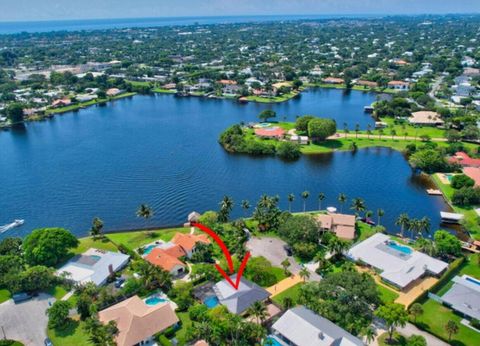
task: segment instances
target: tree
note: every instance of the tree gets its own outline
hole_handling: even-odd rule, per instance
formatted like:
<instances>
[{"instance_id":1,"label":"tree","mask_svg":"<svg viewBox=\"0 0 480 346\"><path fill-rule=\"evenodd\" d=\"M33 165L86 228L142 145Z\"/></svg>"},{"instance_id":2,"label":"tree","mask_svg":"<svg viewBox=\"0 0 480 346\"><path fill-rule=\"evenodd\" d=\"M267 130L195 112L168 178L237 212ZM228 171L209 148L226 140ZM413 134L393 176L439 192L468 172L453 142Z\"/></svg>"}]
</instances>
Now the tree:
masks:
<instances>
[{"instance_id":1,"label":"tree","mask_svg":"<svg viewBox=\"0 0 480 346\"><path fill-rule=\"evenodd\" d=\"M92 226L90 230L90 235L95 239L100 236L102 235L103 226L104 226L103 222L100 218L96 217L95 217L92 222Z\"/></svg>"},{"instance_id":2,"label":"tree","mask_svg":"<svg viewBox=\"0 0 480 346\"><path fill-rule=\"evenodd\" d=\"M408 314L405 309L404 305L393 303L381 306L376 310L375 315L385 321L389 335L389 339L390 343L392 342L393 334L398 326L404 327L406 325L408 318Z\"/></svg>"},{"instance_id":3,"label":"tree","mask_svg":"<svg viewBox=\"0 0 480 346\"><path fill-rule=\"evenodd\" d=\"M19 103L12 103L7 107L6 112L7 117L13 125L14 124L15 124L23 122L24 113L23 109L23 105Z\"/></svg>"},{"instance_id":4,"label":"tree","mask_svg":"<svg viewBox=\"0 0 480 346\"><path fill-rule=\"evenodd\" d=\"M448 335L448 339L450 342L452 335L459 333L459 328L456 322L449 320L445 326L445 329Z\"/></svg>"},{"instance_id":5,"label":"tree","mask_svg":"<svg viewBox=\"0 0 480 346\"><path fill-rule=\"evenodd\" d=\"M192 304L193 306L194 300L192 294L193 289L193 285L191 282L177 281L173 287L170 291L169 294L178 306L178 311L186 311Z\"/></svg>"},{"instance_id":6,"label":"tree","mask_svg":"<svg viewBox=\"0 0 480 346\"><path fill-rule=\"evenodd\" d=\"M258 228L262 231L267 231L273 229L277 229L279 224L279 219L281 212L278 207L278 203L279 199L278 196L270 197L266 195L262 195L258 202L253 214L253 219L259 223Z\"/></svg>"},{"instance_id":7,"label":"tree","mask_svg":"<svg viewBox=\"0 0 480 346\"><path fill-rule=\"evenodd\" d=\"M455 236L444 230L440 230L434 233L434 241L436 250L439 256L444 256L449 255L456 256L460 256L462 251L462 246L460 240Z\"/></svg>"},{"instance_id":8,"label":"tree","mask_svg":"<svg viewBox=\"0 0 480 346\"><path fill-rule=\"evenodd\" d=\"M284 309L288 309L287 310L293 307L294 306L294 302L292 298L288 296L286 296L283 300L283 305Z\"/></svg>"},{"instance_id":9,"label":"tree","mask_svg":"<svg viewBox=\"0 0 480 346\"><path fill-rule=\"evenodd\" d=\"M362 211L365 211L366 208L364 200L360 198L355 198L352 200L352 204L350 209L354 210L358 213Z\"/></svg>"},{"instance_id":10,"label":"tree","mask_svg":"<svg viewBox=\"0 0 480 346\"><path fill-rule=\"evenodd\" d=\"M337 258L341 257L345 250L349 249L349 245L348 241L341 239L336 236L334 236L328 241L327 246L327 248L332 255Z\"/></svg>"},{"instance_id":11,"label":"tree","mask_svg":"<svg viewBox=\"0 0 480 346\"><path fill-rule=\"evenodd\" d=\"M248 209L251 207L250 204L251 203L247 200L242 200L241 203L241 207L244 211L246 217Z\"/></svg>"},{"instance_id":12,"label":"tree","mask_svg":"<svg viewBox=\"0 0 480 346\"><path fill-rule=\"evenodd\" d=\"M399 216L395 222L395 226L396 225L401 227L401 233L402 239L404 236L404 230L409 228L410 223L410 219L408 215L409 214L403 213L399 215Z\"/></svg>"},{"instance_id":13,"label":"tree","mask_svg":"<svg viewBox=\"0 0 480 346\"><path fill-rule=\"evenodd\" d=\"M142 281L145 288L150 291L160 288L164 291L168 291L172 285L172 279L171 274L163 269L148 262L143 260L140 260L133 263L132 265L135 271L142 277Z\"/></svg>"},{"instance_id":14,"label":"tree","mask_svg":"<svg viewBox=\"0 0 480 346\"><path fill-rule=\"evenodd\" d=\"M451 187L455 189L460 189L466 187L472 187L475 185L475 181L469 177L464 174L457 174L459 175L454 175L450 183Z\"/></svg>"},{"instance_id":15,"label":"tree","mask_svg":"<svg viewBox=\"0 0 480 346\"><path fill-rule=\"evenodd\" d=\"M93 345L98 346L113 346L117 345L115 337L118 333L118 329L115 321L110 321L105 325L100 322L97 317L94 317L86 319L85 324L85 329L90 335L89 340Z\"/></svg>"},{"instance_id":16,"label":"tree","mask_svg":"<svg viewBox=\"0 0 480 346\"><path fill-rule=\"evenodd\" d=\"M309 276L311 275L309 270L304 266L303 266L299 273L299 275L303 280L304 282L311 277Z\"/></svg>"},{"instance_id":17,"label":"tree","mask_svg":"<svg viewBox=\"0 0 480 346\"><path fill-rule=\"evenodd\" d=\"M234 204L234 202L232 198L228 196L224 196L221 202L220 203L220 210L218 213L218 221L222 223L228 222L230 214L233 208Z\"/></svg>"},{"instance_id":18,"label":"tree","mask_svg":"<svg viewBox=\"0 0 480 346\"><path fill-rule=\"evenodd\" d=\"M259 119L264 122L268 122L268 119L277 117L276 116L276 112L272 110L268 109L267 109L263 111L258 115Z\"/></svg>"},{"instance_id":19,"label":"tree","mask_svg":"<svg viewBox=\"0 0 480 346\"><path fill-rule=\"evenodd\" d=\"M358 123L355 125L355 129L356 139L358 139L358 134L360 130L360 125Z\"/></svg>"},{"instance_id":20,"label":"tree","mask_svg":"<svg viewBox=\"0 0 480 346\"><path fill-rule=\"evenodd\" d=\"M308 124L310 121L316 117L310 115L306 115L304 116L298 117L296 120L295 129L296 127L297 132L307 132L308 130Z\"/></svg>"},{"instance_id":21,"label":"tree","mask_svg":"<svg viewBox=\"0 0 480 346\"><path fill-rule=\"evenodd\" d=\"M345 137L346 138L349 132L348 125L345 121L343 125L344 129Z\"/></svg>"},{"instance_id":22,"label":"tree","mask_svg":"<svg viewBox=\"0 0 480 346\"><path fill-rule=\"evenodd\" d=\"M43 265L53 267L65 259L69 250L76 247L79 243L78 239L67 230L62 228L45 228L41 229L37 229L27 236L23 244L24 256L27 262L31 265Z\"/></svg>"},{"instance_id":23,"label":"tree","mask_svg":"<svg viewBox=\"0 0 480 346\"><path fill-rule=\"evenodd\" d=\"M422 315L424 311L422 305L419 303L414 303L410 308L409 310L410 314L414 317L414 321L416 324L416 320L418 316Z\"/></svg>"},{"instance_id":24,"label":"tree","mask_svg":"<svg viewBox=\"0 0 480 346\"><path fill-rule=\"evenodd\" d=\"M328 137L334 135L336 132L336 125L335 121L331 119L316 118L311 120L308 124L308 133L311 138L313 142L320 142L324 141Z\"/></svg>"},{"instance_id":25,"label":"tree","mask_svg":"<svg viewBox=\"0 0 480 346\"><path fill-rule=\"evenodd\" d=\"M426 340L423 336L419 335L413 335L407 339L406 346L427 346L427 344Z\"/></svg>"},{"instance_id":26,"label":"tree","mask_svg":"<svg viewBox=\"0 0 480 346\"><path fill-rule=\"evenodd\" d=\"M149 219L153 217L154 213L152 209L147 205L145 204L141 204L137 210L136 214L138 218L139 217L143 218L145 221L145 226Z\"/></svg>"},{"instance_id":27,"label":"tree","mask_svg":"<svg viewBox=\"0 0 480 346\"><path fill-rule=\"evenodd\" d=\"M293 245L300 242L307 243L311 243L316 244L318 241L318 235L319 229L316 220L311 216L307 214L305 215L292 215L287 218L278 228L278 234L290 244Z\"/></svg>"},{"instance_id":28,"label":"tree","mask_svg":"<svg viewBox=\"0 0 480 346\"><path fill-rule=\"evenodd\" d=\"M198 242L195 247L195 251L192 255L191 260L194 263L214 263L213 254L214 250L213 249L213 245L211 244L206 244L202 242Z\"/></svg>"},{"instance_id":29,"label":"tree","mask_svg":"<svg viewBox=\"0 0 480 346\"><path fill-rule=\"evenodd\" d=\"M22 242L22 238L13 237L9 237L4 239L0 242L0 256L10 255L21 256L22 254L22 248L21 250Z\"/></svg>"},{"instance_id":30,"label":"tree","mask_svg":"<svg viewBox=\"0 0 480 346\"><path fill-rule=\"evenodd\" d=\"M365 329L364 334L366 343L369 345L374 341L377 334L375 328L371 326L370 326Z\"/></svg>"},{"instance_id":31,"label":"tree","mask_svg":"<svg viewBox=\"0 0 480 346\"><path fill-rule=\"evenodd\" d=\"M286 258L281 262L281 264L284 270L285 275L288 275L288 269L290 266L291 265L289 260L290 259Z\"/></svg>"},{"instance_id":32,"label":"tree","mask_svg":"<svg viewBox=\"0 0 480 346\"><path fill-rule=\"evenodd\" d=\"M381 217L383 217L385 213L383 209L378 209L377 212L378 222L377 222L380 227L381 224Z\"/></svg>"},{"instance_id":33,"label":"tree","mask_svg":"<svg viewBox=\"0 0 480 346\"><path fill-rule=\"evenodd\" d=\"M297 160L301 155L300 145L299 144L290 142L283 141L278 144L278 145L276 149L277 155L281 158L287 160Z\"/></svg>"},{"instance_id":34,"label":"tree","mask_svg":"<svg viewBox=\"0 0 480 346\"><path fill-rule=\"evenodd\" d=\"M290 193L287 197L288 202L289 206L289 212L291 212L291 205L292 203L295 199L295 195L292 193Z\"/></svg>"},{"instance_id":35,"label":"tree","mask_svg":"<svg viewBox=\"0 0 480 346\"><path fill-rule=\"evenodd\" d=\"M326 197L324 193L322 193L322 192L318 194L319 207L319 211L323 210L322 209L322 201L325 200Z\"/></svg>"},{"instance_id":36,"label":"tree","mask_svg":"<svg viewBox=\"0 0 480 346\"><path fill-rule=\"evenodd\" d=\"M257 323L260 324L264 322L268 316L267 308L266 307L264 303L260 301L258 301L254 303L248 309L248 314L255 317L257 319Z\"/></svg>"},{"instance_id":37,"label":"tree","mask_svg":"<svg viewBox=\"0 0 480 346\"><path fill-rule=\"evenodd\" d=\"M303 192L302 192L301 196L303 200L303 211L305 214L306 210L306 201L308 198L310 194L309 191L305 191Z\"/></svg>"},{"instance_id":38,"label":"tree","mask_svg":"<svg viewBox=\"0 0 480 346\"><path fill-rule=\"evenodd\" d=\"M340 193L338 197L338 200L341 205L341 212L343 212L343 206L344 204L347 200L347 196L345 195L346 194Z\"/></svg>"},{"instance_id":39,"label":"tree","mask_svg":"<svg viewBox=\"0 0 480 346\"><path fill-rule=\"evenodd\" d=\"M49 319L48 324L49 328L59 329L63 329L68 325L69 319L69 313L70 305L68 301L60 301L55 302L51 307L47 309L47 314Z\"/></svg>"},{"instance_id":40,"label":"tree","mask_svg":"<svg viewBox=\"0 0 480 346\"><path fill-rule=\"evenodd\" d=\"M439 150L429 149L424 150L420 150L414 153L410 156L409 161L410 165L414 168L419 169L429 174L436 172L443 172L447 170L449 166L442 154Z\"/></svg>"}]
</instances>

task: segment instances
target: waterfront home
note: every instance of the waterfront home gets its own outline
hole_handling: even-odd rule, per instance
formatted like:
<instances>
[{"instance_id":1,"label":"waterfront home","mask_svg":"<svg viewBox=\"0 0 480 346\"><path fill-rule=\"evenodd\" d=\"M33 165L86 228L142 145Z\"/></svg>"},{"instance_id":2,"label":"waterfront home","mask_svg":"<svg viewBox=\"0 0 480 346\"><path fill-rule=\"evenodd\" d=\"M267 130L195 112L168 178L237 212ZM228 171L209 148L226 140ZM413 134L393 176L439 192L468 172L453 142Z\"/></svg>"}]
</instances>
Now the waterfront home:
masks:
<instances>
[{"instance_id":1,"label":"waterfront home","mask_svg":"<svg viewBox=\"0 0 480 346\"><path fill-rule=\"evenodd\" d=\"M355 85L368 87L370 88L374 88L378 87L378 83L376 82L369 81L365 80L357 80L356 82L355 80Z\"/></svg>"},{"instance_id":2,"label":"waterfront home","mask_svg":"<svg viewBox=\"0 0 480 346\"><path fill-rule=\"evenodd\" d=\"M480 69L476 68L468 67L463 69L463 75L470 77L475 77L480 76Z\"/></svg>"},{"instance_id":3,"label":"waterfront home","mask_svg":"<svg viewBox=\"0 0 480 346\"><path fill-rule=\"evenodd\" d=\"M144 258L150 263L159 267L168 272L175 277L180 275L186 272L186 266L179 258L186 254L183 251L180 246L172 246L171 248L165 249L157 247L152 249Z\"/></svg>"},{"instance_id":4,"label":"waterfront home","mask_svg":"<svg viewBox=\"0 0 480 346\"><path fill-rule=\"evenodd\" d=\"M320 224L320 230L323 232L332 232L336 234L340 238L349 240L353 240L355 236L355 225L356 219L354 215L332 213L326 214L319 214L314 217Z\"/></svg>"},{"instance_id":5,"label":"waterfront home","mask_svg":"<svg viewBox=\"0 0 480 346\"><path fill-rule=\"evenodd\" d=\"M122 91L120 89L116 88L111 88L107 90L106 93L107 96L112 97L116 96L122 93Z\"/></svg>"},{"instance_id":6,"label":"waterfront home","mask_svg":"<svg viewBox=\"0 0 480 346\"><path fill-rule=\"evenodd\" d=\"M409 85L411 85L407 82L401 81L390 81L388 84L388 88L391 89L402 91L408 91L409 89Z\"/></svg>"},{"instance_id":7,"label":"waterfront home","mask_svg":"<svg viewBox=\"0 0 480 346\"><path fill-rule=\"evenodd\" d=\"M309 137L307 136L292 135L291 137L290 135L290 142L297 143L303 145L307 145L309 141Z\"/></svg>"},{"instance_id":8,"label":"waterfront home","mask_svg":"<svg viewBox=\"0 0 480 346\"><path fill-rule=\"evenodd\" d=\"M413 125L424 126L439 126L444 124L444 122L441 118L439 114L437 112L429 111L417 111L419 112L414 112L412 113L410 118L408 118L409 123Z\"/></svg>"},{"instance_id":9,"label":"waterfront home","mask_svg":"<svg viewBox=\"0 0 480 346\"><path fill-rule=\"evenodd\" d=\"M216 82L218 83L225 86L228 85L237 85L237 82L233 80L223 79L224 80L220 80Z\"/></svg>"},{"instance_id":10,"label":"waterfront home","mask_svg":"<svg viewBox=\"0 0 480 346\"><path fill-rule=\"evenodd\" d=\"M476 167L464 167L463 172L466 175L472 179L475 183L475 187L480 187L480 168Z\"/></svg>"},{"instance_id":11,"label":"waterfront home","mask_svg":"<svg viewBox=\"0 0 480 346\"><path fill-rule=\"evenodd\" d=\"M179 320L172 308L169 302L160 302L155 305L148 305L141 299L137 295L130 298L99 312L98 317L101 323L106 324L111 321L115 322L119 332L114 338L118 346L148 345L154 342L154 336L177 324Z\"/></svg>"},{"instance_id":12,"label":"waterfront home","mask_svg":"<svg viewBox=\"0 0 480 346\"><path fill-rule=\"evenodd\" d=\"M210 244L210 241L207 236L208 235L202 234L199 235L191 234L176 233L171 242L176 245L180 247L188 258L192 257L196 250L196 245L199 243Z\"/></svg>"},{"instance_id":13,"label":"waterfront home","mask_svg":"<svg viewBox=\"0 0 480 346\"><path fill-rule=\"evenodd\" d=\"M162 88L168 90L172 90L176 89L177 85L174 83L170 83L163 85Z\"/></svg>"},{"instance_id":14,"label":"waterfront home","mask_svg":"<svg viewBox=\"0 0 480 346\"><path fill-rule=\"evenodd\" d=\"M285 134L285 130L279 127L268 127L266 128L258 128L254 130L256 136L261 138L268 139L279 139L283 138Z\"/></svg>"},{"instance_id":15,"label":"waterfront home","mask_svg":"<svg viewBox=\"0 0 480 346\"><path fill-rule=\"evenodd\" d=\"M480 159L475 159L470 157L467 153L463 152L456 152L454 156L450 157L448 161L452 163L460 165L464 167L475 167L479 168L480 166Z\"/></svg>"},{"instance_id":16,"label":"waterfront home","mask_svg":"<svg viewBox=\"0 0 480 346\"><path fill-rule=\"evenodd\" d=\"M381 272L380 277L385 281L393 285L399 289L404 290L426 275L439 276L448 268L448 264L425 254L414 250L408 246L402 245L393 240L386 234L378 233L352 247L347 253L347 257L362 264L370 266Z\"/></svg>"},{"instance_id":17,"label":"waterfront home","mask_svg":"<svg viewBox=\"0 0 480 346\"><path fill-rule=\"evenodd\" d=\"M279 339L283 344L297 346L330 346L334 345L351 346L362 346L365 344L359 339L327 319L302 306L297 306L286 311L284 315L273 324L272 329L274 337Z\"/></svg>"},{"instance_id":18,"label":"waterfront home","mask_svg":"<svg viewBox=\"0 0 480 346\"><path fill-rule=\"evenodd\" d=\"M467 318L480 320L480 280L479 280L467 275L453 277L453 285L441 298L442 302Z\"/></svg>"},{"instance_id":19,"label":"waterfront home","mask_svg":"<svg viewBox=\"0 0 480 346\"><path fill-rule=\"evenodd\" d=\"M226 307L230 312L239 315L243 313L252 305L256 302L259 301L263 302L269 298L271 294L267 291L254 283L242 277L241 277L238 290L232 287L225 279L217 283L212 287L220 303ZM229 276L234 283L237 279L237 274Z\"/></svg>"},{"instance_id":20,"label":"waterfront home","mask_svg":"<svg viewBox=\"0 0 480 346\"><path fill-rule=\"evenodd\" d=\"M82 254L75 256L57 271L57 275L67 274L68 278L79 284L84 284L88 282L92 282L98 286L105 284L107 281L108 277L125 267L128 264L130 256L120 253L91 248Z\"/></svg>"},{"instance_id":21,"label":"waterfront home","mask_svg":"<svg viewBox=\"0 0 480 346\"><path fill-rule=\"evenodd\" d=\"M63 107L71 105L72 101L71 100L67 98L62 98L64 99L59 99L52 102L51 106L52 108Z\"/></svg>"},{"instance_id":22,"label":"waterfront home","mask_svg":"<svg viewBox=\"0 0 480 346\"><path fill-rule=\"evenodd\" d=\"M340 78L330 77L328 77L323 79L323 83L328 84L342 84L344 83L344 79Z\"/></svg>"}]
</instances>

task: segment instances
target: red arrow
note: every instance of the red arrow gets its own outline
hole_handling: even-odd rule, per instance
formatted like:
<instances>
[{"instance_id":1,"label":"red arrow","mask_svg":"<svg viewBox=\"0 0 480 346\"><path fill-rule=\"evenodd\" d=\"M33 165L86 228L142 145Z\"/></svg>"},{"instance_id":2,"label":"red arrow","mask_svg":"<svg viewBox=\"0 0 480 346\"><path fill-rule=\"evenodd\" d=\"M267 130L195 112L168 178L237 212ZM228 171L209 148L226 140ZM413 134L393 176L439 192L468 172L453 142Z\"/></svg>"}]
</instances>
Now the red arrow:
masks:
<instances>
[{"instance_id":1,"label":"red arrow","mask_svg":"<svg viewBox=\"0 0 480 346\"><path fill-rule=\"evenodd\" d=\"M234 268L232 258L230 253L227 247L219 236L212 230L204 225L199 223L193 222L190 225L197 228L211 236L220 247L227 261L230 272L230 274L234 274ZM243 260L240 265L237 275L235 284L227 273L217 264L215 264L216 269L218 270L230 285L236 289L238 289L242 275L247 263L250 256L250 252L247 252Z\"/></svg>"}]
</instances>

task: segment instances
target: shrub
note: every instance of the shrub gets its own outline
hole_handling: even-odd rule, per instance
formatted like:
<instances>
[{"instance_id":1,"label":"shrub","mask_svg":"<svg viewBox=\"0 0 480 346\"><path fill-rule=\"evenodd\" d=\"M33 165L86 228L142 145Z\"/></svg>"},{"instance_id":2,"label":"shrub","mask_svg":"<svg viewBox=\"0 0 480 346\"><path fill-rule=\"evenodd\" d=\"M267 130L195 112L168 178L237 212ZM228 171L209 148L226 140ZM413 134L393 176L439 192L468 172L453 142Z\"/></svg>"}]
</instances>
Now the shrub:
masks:
<instances>
[{"instance_id":1,"label":"shrub","mask_svg":"<svg viewBox=\"0 0 480 346\"><path fill-rule=\"evenodd\" d=\"M299 158L301 154L300 147L300 145L294 143L288 142L280 142L277 148L277 155L282 158L288 160L295 160Z\"/></svg>"},{"instance_id":2,"label":"shrub","mask_svg":"<svg viewBox=\"0 0 480 346\"><path fill-rule=\"evenodd\" d=\"M314 142L319 142L324 141L328 137L334 135L336 132L336 122L331 119L316 118L309 121L308 126L308 133Z\"/></svg>"},{"instance_id":3,"label":"shrub","mask_svg":"<svg viewBox=\"0 0 480 346\"><path fill-rule=\"evenodd\" d=\"M452 201L454 205L463 206L468 206L480 203L480 188L478 188L464 187L460 189L455 191L452 197Z\"/></svg>"},{"instance_id":4,"label":"shrub","mask_svg":"<svg viewBox=\"0 0 480 346\"><path fill-rule=\"evenodd\" d=\"M310 115L307 115L297 118L295 126L297 132L307 132L308 130L308 124L310 121L311 120L315 118L314 116Z\"/></svg>"},{"instance_id":5,"label":"shrub","mask_svg":"<svg viewBox=\"0 0 480 346\"><path fill-rule=\"evenodd\" d=\"M451 187L455 189L460 189L464 187L472 187L475 185L475 181L469 177L464 174L457 174L459 175L454 175L451 181Z\"/></svg>"}]
</instances>

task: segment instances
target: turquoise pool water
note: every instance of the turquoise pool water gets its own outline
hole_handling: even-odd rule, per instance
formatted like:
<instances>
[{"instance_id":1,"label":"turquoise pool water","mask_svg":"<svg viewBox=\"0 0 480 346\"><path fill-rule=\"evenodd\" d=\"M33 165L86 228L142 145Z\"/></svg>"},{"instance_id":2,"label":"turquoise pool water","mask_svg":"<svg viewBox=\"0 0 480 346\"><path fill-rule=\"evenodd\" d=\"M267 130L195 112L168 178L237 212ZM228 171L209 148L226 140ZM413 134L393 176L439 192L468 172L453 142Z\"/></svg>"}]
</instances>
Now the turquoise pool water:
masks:
<instances>
[{"instance_id":1,"label":"turquoise pool water","mask_svg":"<svg viewBox=\"0 0 480 346\"><path fill-rule=\"evenodd\" d=\"M156 246L154 245L151 245L147 246L144 250L144 255L148 255Z\"/></svg>"},{"instance_id":2,"label":"turquoise pool water","mask_svg":"<svg viewBox=\"0 0 480 346\"><path fill-rule=\"evenodd\" d=\"M263 345L266 346L282 346L275 337L271 336L268 336L265 341Z\"/></svg>"},{"instance_id":3,"label":"turquoise pool water","mask_svg":"<svg viewBox=\"0 0 480 346\"><path fill-rule=\"evenodd\" d=\"M401 252L408 255L412 253L412 249L406 246L403 246L393 242L390 242L388 245L389 247Z\"/></svg>"},{"instance_id":4,"label":"turquoise pool water","mask_svg":"<svg viewBox=\"0 0 480 346\"><path fill-rule=\"evenodd\" d=\"M152 297L150 297L145 300L145 303L148 305L152 306L157 305L157 304L166 302L167 300L163 298L156 296Z\"/></svg>"},{"instance_id":5,"label":"turquoise pool water","mask_svg":"<svg viewBox=\"0 0 480 346\"><path fill-rule=\"evenodd\" d=\"M211 296L206 298L205 298L203 302L209 308L213 308L219 305L219 301L217 297L215 296Z\"/></svg>"},{"instance_id":6,"label":"turquoise pool water","mask_svg":"<svg viewBox=\"0 0 480 346\"><path fill-rule=\"evenodd\" d=\"M477 285L480 285L480 281L474 279L470 277L466 277L466 280L473 283Z\"/></svg>"}]
</instances>

